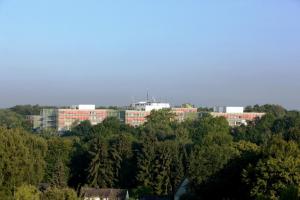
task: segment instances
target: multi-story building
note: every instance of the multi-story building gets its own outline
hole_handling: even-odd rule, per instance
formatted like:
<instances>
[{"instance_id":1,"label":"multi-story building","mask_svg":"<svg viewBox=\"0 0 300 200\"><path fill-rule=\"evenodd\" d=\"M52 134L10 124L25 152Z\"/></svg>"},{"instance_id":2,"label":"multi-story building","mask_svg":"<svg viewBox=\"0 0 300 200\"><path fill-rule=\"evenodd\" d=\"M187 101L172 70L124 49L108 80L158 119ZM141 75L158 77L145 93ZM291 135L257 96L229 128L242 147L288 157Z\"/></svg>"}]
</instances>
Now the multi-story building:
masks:
<instances>
[{"instance_id":1,"label":"multi-story building","mask_svg":"<svg viewBox=\"0 0 300 200\"><path fill-rule=\"evenodd\" d=\"M72 109L58 109L57 118L57 130L60 131L65 131L69 130L80 122L82 121L89 120L93 126L94 125L95 125L102 122L104 119L108 117L108 113L106 109L98 109L84 108L86 109L78 108Z\"/></svg>"},{"instance_id":2,"label":"multi-story building","mask_svg":"<svg viewBox=\"0 0 300 200\"><path fill-rule=\"evenodd\" d=\"M180 107L171 107L169 103L141 102L130 105L131 110L122 110L122 111L110 109L96 109L94 105L84 105L72 106L69 108L60 108L42 109L40 116L31 116L28 118L32 123L34 129L55 129L60 132L67 131L77 124L82 121L89 120L93 126L98 124L108 117L116 117L123 123L133 126L139 126L145 123L152 110L168 109L175 114L175 119L181 123L187 119L195 119L199 117L198 109L188 105L184 105ZM230 126L237 126L242 124L247 125L247 121L252 121L257 118L261 118L265 113L256 113L244 112L244 107L215 107L214 112L210 112L211 115L215 117L225 117L228 121Z\"/></svg>"},{"instance_id":3,"label":"multi-story building","mask_svg":"<svg viewBox=\"0 0 300 200\"><path fill-rule=\"evenodd\" d=\"M74 105L67 108L52 108L42 109L39 116L28 116L28 120L32 123L33 129L38 130L54 129L60 132L71 130L72 127L83 121L88 120L94 125L98 124L108 117L114 117L118 118L121 122L133 126L137 126L141 125L145 123L152 110L169 109L176 115L175 119L181 122L187 119L194 119L198 116L197 109L187 104L181 107L171 108L169 103L145 101L132 104L128 109L121 110L113 109L96 109L95 105Z\"/></svg>"},{"instance_id":4,"label":"multi-story building","mask_svg":"<svg viewBox=\"0 0 300 200\"><path fill-rule=\"evenodd\" d=\"M40 115L29 115L27 116L26 117L27 121L30 123L33 129L34 130L38 130L41 126L41 119L42 119Z\"/></svg>"},{"instance_id":5,"label":"multi-story building","mask_svg":"<svg viewBox=\"0 0 300 200\"><path fill-rule=\"evenodd\" d=\"M132 104L131 107L135 110L126 110L121 113L123 114L120 114L122 121L126 124L133 126L139 126L144 124L147 120L147 116L149 116L152 110L168 109L175 114L175 119L180 122L182 122L187 119L194 119L198 117L198 115L197 108L190 106L184 105L186 106L171 108L170 104L168 103L162 103L144 102L140 102L138 103Z\"/></svg>"},{"instance_id":6,"label":"multi-story building","mask_svg":"<svg viewBox=\"0 0 300 200\"><path fill-rule=\"evenodd\" d=\"M244 108L242 107L228 107L225 106L221 107L215 107L213 112L209 113L214 117L225 117L227 120L230 126L234 126L247 125L247 122L252 121L253 121L257 118L260 118L266 114L264 113L246 112L244 112Z\"/></svg>"},{"instance_id":7,"label":"multi-story building","mask_svg":"<svg viewBox=\"0 0 300 200\"><path fill-rule=\"evenodd\" d=\"M150 111L136 110L123 110L125 111L121 111L120 116L122 122L129 125L134 126L138 126L142 125L146 122L147 118L147 116L149 116L151 112Z\"/></svg>"},{"instance_id":8,"label":"multi-story building","mask_svg":"<svg viewBox=\"0 0 300 200\"><path fill-rule=\"evenodd\" d=\"M192 119L191 120L195 119L199 116L197 110L197 108L191 107L175 107L170 110L174 113L175 113L175 118L178 122L182 122L188 119Z\"/></svg>"},{"instance_id":9,"label":"multi-story building","mask_svg":"<svg viewBox=\"0 0 300 200\"><path fill-rule=\"evenodd\" d=\"M69 130L75 125L82 121L89 120L93 126L101 122L108 117L115 117L120 118L120 114L119 111L110 109L96 109L94 105L76 105L69 108L46 109L42 109L40 116L40 129L55 129L61 132Z\"/></svg>"},{"instance_id":10,"label":"multi-story building","mask_svg":"<svg viewBox=\"0 0 300 200\"><path fill-rule=\"evenodd\" d=\"M147 120L147 116L149 116L152 110L168 109L175 114L175 118L178 122L182 122L188 119L192 120L202 116L208 112L203 112L199 113L196 108L188 104L184 104L180 107L171 107L169 103L161 103L144 101L132 104L128 110L100 109L96 109L95 105L82 105L72 106L69 108L52 108L42 109L39 116L28 116L27 119L33 124L33 129L37 130L54 129L60 132L67 131L82 121L89 120L93 126L94 125L98 124L108 117L116 117L123 123L133 126L139 126L144 124ZM266 113L260 113L244 112L244 107L226 107L215 107L213 112L208 113L214 117L225 117L228 121L230 126L247 125L247 122L255 120L256 118L260 118Z\"/></svg>"},{"instance_id":11,"label":"multi-story building","mask_svg":"<svg viewBox=\"0 0 300 200\"><path fill-rule=\"evenodd\" d=\"M121 111L120 112L120 121L124 123L133 126L139 126L145 123L147 119L147 116L149 116L152 110L169 109L171 107L169 103L156 102L146 101L142 101L140 102L134 103L130 105L128 109Z\"/></svg>"},{"instance_id":12,"label":"multi-story building","mask_svg":"<svg viewBox=\"0 0 300 200\"><path fill-rule=\"evenodd\" d=\"M51 109L42 109L40 114L41 118L41 125L40 129L44 129L42 130L49 129L56 129L57 127L57 114L58 109L54 108L49 108Z\"/></svg>"}]
</instances>

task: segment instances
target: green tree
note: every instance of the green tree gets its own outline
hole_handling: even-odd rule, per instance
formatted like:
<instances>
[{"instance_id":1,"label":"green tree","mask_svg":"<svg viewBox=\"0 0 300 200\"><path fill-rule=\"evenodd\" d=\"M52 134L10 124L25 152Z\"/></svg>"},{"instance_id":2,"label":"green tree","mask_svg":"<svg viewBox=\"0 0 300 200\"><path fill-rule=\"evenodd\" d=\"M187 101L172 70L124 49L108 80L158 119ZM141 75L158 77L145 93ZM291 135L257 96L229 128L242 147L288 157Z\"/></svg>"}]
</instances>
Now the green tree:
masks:
<instances>
[{"instance_id":1,"label":"green tree","mask_svg":"<svg viewBox=\"0 0 300 200\"><path fill-rule=\"evenodd\" d=\"M0 190L7 194L11 191L12 196L15 192L17 187L21 186L23 184L27 184L36 185L41 182L42 178L43 178L45 165L44 159L46 152L47 148L47 144L42 138L29 134L25 131L21 129L7 129L0 126L0 156L1 160L0 165Z\"/></svg>"},{"instance_id":2,"label":"green tree","mask_svg":"<svg viewBox=\"0 0 300 200\"><path fill-rule=\"evenodd\" d=\"M141 148L138 152L137 167L138 167L137 172L137 177L136 177L139 184L145 187L149 187L152 188L152 184L154 183L153 175L152 174L155 156L155 148L156 138L152 137L144 137L142 141Z\"/></svg>"},{"instance_id":3,"label":"green tree","mask_svg":"<svg viewBox=\"0 0 300 200\"><path fill-rule=\"evenodd\" d=\"M41 110L41 109L46 108L50 108L49 106L45 106L41 107L38 105L17 105L9 109L12 111L19 114L24 116L29 115L39 115Z\"/></svg>"},{"instance_id":4,"label":"green tree","mask_svg":"<svg viewBox=\"0 0 300 200\"><path fill-rule=\"evenodd\" d=\"M235 141L243 140L253 142L251 143L261 144L266 143L271 137L274 133L272 132L272 128L276 118L275 116L271 114L267 114L260 119L255 119L257 120L248 126L244 126L236 128L233 131L233 136Z\"/></svg>"},{"instance_id":5,"label":"green tree","mask_svg":"<svg viewBox=\"0 0 300 200\"><path fill-rule=\"evenodd\" d=\"M15 198L17 200L40 200L40 193L37 188L31 185L21 185L23 186L19 186L16 191Z\"/></svg>"},{"instance_id":6,"label":"green tree","mask_svg":"<svg viewBox=\"0 0 300 200\"><path fill-rule=\"evenodd\" d=\"M279 105L265 104L260 106L260 105L248 106L245 108L245 112L264 112L272 115L277 117L281 117L285 115L287 112L287 110L283 108L283 107Z\"/></svg>"},{"instance_id":7,"label":"green tree","mask_svg":"<svg viewBox=\"0 0 300 200\"><path fill-rule=\"evenodd\" d=\"M89 120L85 120L85 121L80 122L78 125L73 127L71 131L70 135L73 135L82 137L87 136L92 133L92 126L90 121Z\"/></svg>"},{"instance_id":8,"label":"green tree","mask_svg":"<svg viewBox=\"0 0 300 200\"><path fill-rule=\"evenodd\" d=\"M285 189L284 188L281 192L279 200L299 200L299 188L297 186L291 185L289 187L288 185Z\"/></svg>"},{"instance_id":9,"label":"green tree","mask_svg":"<svg viewBox=\"0 0 300 200\"><path fill-rule=\"evenodd\" d=\"M213 117L210 115L205 115L199 119L194 121L189 127L192 140L193 140L193 142L198 144L201 143L205 135L209 135L211 133L218 133L223 134L221 133L228 134L230 129L230 128L228 123L226 119L222 117Z\"/></svg>"},{"instance_id":10,"label":"green tree","mask_svg":"<svg viewBox=\"0 0 300 200\"><path fill-rule=\"evenodd\" d=\"M95 186L102 187L110 187L113 185L114 179L114 174L113 169L111 163L109 159L109 155L108 144L101 136L98 136L92 141L91 146L89 152L91 159L88 170L89 174L88 176L89 184L95 187Z\"/></svg>"},{"instance_id":11,"label":"green tree","mask_svg":"<svg viewBox=\"0 0 300 200\"><path fill-rule=\"evenodd\" d=\"M172 123L175 123L175 114L170 111L172 110L168 109L164 109L160 110L153 110L149 116L147 116L147 121L144 125L144 130L149 136L149 134L154 135L160 140L162 140L166 139L171 135L175 136L172 127Z\"/></svg>"},{"instance_id":12,"label":"green tree","mask_svg":"<svg viewBox=\"0 0 300 200\"><path fill-rule=\"evenodd\" d=\"M25 117L18 114L12 111L5 109L0 109L0 126L2 126L8 128L23 128L27 130L31 130L31 126L29 122L26 119L25 121Z\"/></svg>"},{"instance_id":13,"label":"green tree","mask_svg":"<svg viewBox=\"0 0 300 200\"><path fill-rule=\"evenodd\" d=\"M42 196L41 200L79 200L79 198L77 196L75 191L69 188L59 188L54 187L47 189L42 195Z\"/></svg>"},{"instance_id":14,"label":"green tree","mask_svg":"<svg viewBox=\"0 0 300 200\"><path fill-rule=\"evenodd\" d=\"M278 137L273 137L271 141L264 147L264 153L263 158L260 159L256 165L249 165L249 167L244 170L243 174L244 180L251 188L250 193L251 196L257 199L279 199L280 195L280 192L284 190L287 186L292 185L300 186L300 152L297 144L291 141L287 142L283 140Z\"/></svg>"},{"instance_id":15,"label":"green tree","mask_svg":"<svg viewBox=\"0 0 300 200\"><path fill-rule=\"evenodd\" d=\"M233 157L237 155L237 152L233 145L232 141L232 137L228 134L220 133L210 133L203 138L201 144L195 146L194 150L193 150L190 158L190 162L188 174L196 190L203 184L204 184L208 181L210 177L214 175L222 169Z\"/></svg>"},{"instance_id":16,"label":"green tree","mask_svg":"<svg viewBox=\"0 0 300 200\"><path fill-rule=\"evenodd\" d=\"M244 141L240 141L232 144L235 148L236 152L228 162L215 173L209 176L210 177L199 186L195 188L198 196L201 196L201 199L239 199L248 200L253 199L248 196L249 187L242 181L241 174L244 168L246 168L250 163L255 164L259 160L261 153L260 147L255 144L248 142Z\"/></svg>"},{"instance_id":17,"label":"green tree","mask_svg":"<svg viewBox=\"0 0 300 200\"><path fill-rule=\"evenodd\" d=\"M67 184L69 177L69 169L68 167L70 163L71 156L73 149L73 145L74 141L72 139L59 137L50 137L47 141L48 145L48 149L47 154L45 159L46 163L46 168L44 180L46 182L51 183L52 186L61 187L65 187Z\"/></svg>"},{"instance_id":18,"label":"green tree","mask_svg":"<svg viewBox=\"0 0 300 200\"><path fill-rule=\"evenodd\" d=\"M74 188L79 188L87 184L88 184L88 175L89 173L87 169L88 169L90 162L89 146L87 142L80 140L82 141L76 141L73 146L74 151L72 152L69 167L70 165L70 172L69 185Z\"/></svg>"},{"instance_id":19,"label":"green tree","mask_svg":"<svg viewBox=\"0 0 300 200\"><path fill-rule=\"evenodd\" d=\"M128 179L128 177L135 177L136 165L133 150L133 143L135 139L131 135L126 133L122 133L115 138L110 141L110 154L112 154L112 156L110 156L111 161L114 169L115 183L114 185L120 188L129 188L133 186L136 180L132 179Z\"/></svg>"},{"instance_id":20,"label":"green tree","mask_svg":"<svg viewBox=\"0 0 300 200\"><path fill-rule=\"evenodd\" d=\"M149 138L145 137L141 145L141 150L138 155L138 160L137 179L139 184L144 188L149 188L155 194L160 195L164 195L173 194L184 176L183 157L180 153L181 148L177 142L168 140L159 142L153 138Z\"/></svg>"}]
</instances>

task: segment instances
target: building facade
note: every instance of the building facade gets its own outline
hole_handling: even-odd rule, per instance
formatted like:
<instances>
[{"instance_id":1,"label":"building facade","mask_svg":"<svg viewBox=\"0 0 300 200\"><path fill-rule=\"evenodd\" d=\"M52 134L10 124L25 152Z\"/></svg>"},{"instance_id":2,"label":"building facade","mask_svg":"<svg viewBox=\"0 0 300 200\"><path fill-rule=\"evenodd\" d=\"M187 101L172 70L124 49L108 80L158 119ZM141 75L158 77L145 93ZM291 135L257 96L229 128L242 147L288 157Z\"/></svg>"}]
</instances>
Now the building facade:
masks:
<instances>
[{"instance_id":1,"label":"building facade","mask_svg":"<svg viewBox=\"0 0 300 200\"><path fill-rule=\"evenodd\" d=\"M81 109L77 108L79 109L58 109L57 112L57 130L60 131L66 131L71 130L71 128L81 122L86 120L90 121L92 125L95 125L100 123L105 119L108 117L108 111L105 109Z\"/></svg>"},{"instance_id":2,"label":"building facade","mask_svg":"<svg viewBox=\"0 0 300 200\"><path fill-rule=\"evenodd\" d=\"M193 120L197 118L198 118L199 115L197 111L197 108L189 107L180 107L176 108L172 108L171 110L174 114L175 112L175 118L178 122L182 122L188 119Z\"/></svg>"},{"instance_id":3,"label":"building facade","mask_svg":"<svg viewBox=\"0 0 300 200\"><path fill-rule=\"evenodd\" d=\"M175 114L175 119L180 122L182 122L187 119L194 119L198 117L197 108L189 107L180 107L170 108L170 104L166 103L143 103L137 103L131 107L131 110L125 110L103 109L96 109L95 105L76 105L69 108L62 108L42 109L40 116L31 116L30 120L36 119L37 122L35 123L34 128L38 128L42 130L49 129L53 129L62 132L71 130L73 126L74 126L81 122L86 120L90 121L92 125L100 124L105 119L109 117L115 117L123 123L127 124L131 126L139 126L144 124L147 120L147 116L149 116L152 110L168 109Z\"/></svg>"},{"instance_id":4,"label":"building facade","mask_svg":"<svg viewBox=\"0 0 300 200\"><path fill-rule=\"evenodd\" d=\"M50 108L52 109L42 109L40 114L41 118L41 125L40 129L44 130L47 129L56 129L57 127L57 116L58 110L54 108Z\"/></svg>"},{"instance_id":5,"label":"building facade","mask_svg":"<svg viewBox=\"0 0 300 200\"><path fill-rule=\"evenodd\" d=\"M116 110L108 109L96 109L94 105L79 105L75 106L72 106L69 108L43 109L41 110L40 117L39 129L43 130L48 129L54 129L60 132L71 130L71 128L81 122L86 120L90 121L92 125L98 124L108 117L113 117L120 118L120 112Z\"/></svg>"},{"instance_id":6,"label":"building facade","mask_svg":"<svg viewBox=\"0 0 300 200\"><path fill-rule=\"evenodd\" d=\"M147 116L149 116L151 112L150 111L136 110L124 110L126 111L121 111L121 115L120 115L122 120L121 121L128 125L133 126L138 126L142 125L146 122L147 118Z\"/></svg>"},{"instance_id":7,"label":"building facade","mask_svg":"<svg viewBox=\"0 0 300 200\"><path fill-rule=\"evenodd\" d=\"M260 118L266 114L264 113L246 112L244 112L244 108L242 107L215 107L213 112L209 113L214 117L222 117L226 118L230 126L234 126L247 125L249 121L253 121L258 118Z\"/></svg>"},{"instance_id":8,"label":"building facade","mask_svg":"<svg viewBox=\"0 0 300 200\"><path fill-rule=\"evenodd\" d=\"M26 115L26 120L30 123L34 131L35 130L39 130L41 126L41 122L42 124L41 119L42 119L40 115L28 115L27 117Z\"/></svg>"},{"instance_id":9,"label":"building facade","mask_svg":"<svg viewBox=\"0 0 300 200\"><path fill-rule=\"evenodd\" d=\"M120 115L121 121L131 126L139 126L144 124L147 120L147 115L148 117L151 113L151 111L139 110L124 110ZM188 119L194 119L198 118L199 115L197 111L197 108L189 107L175 107L177 108L172 108L169 110L175 114L175 120L179 121L177 122L182 122ZM154 110L160 110L158 109L151 109ZM163 109L165 108L160 108Z\"/></svg>"},{"instance_id":10,"label":"building facade","mask_svg":"<svg viewBox=\"0 0 300 200\"><path fill-rule=\"evenodd\" d=\"M128 190L124 189L102 188L91 188L83 187L82 189L81 187L80 195L81 199L86 200L130 200Z\"/></svg>"}]
</instances>

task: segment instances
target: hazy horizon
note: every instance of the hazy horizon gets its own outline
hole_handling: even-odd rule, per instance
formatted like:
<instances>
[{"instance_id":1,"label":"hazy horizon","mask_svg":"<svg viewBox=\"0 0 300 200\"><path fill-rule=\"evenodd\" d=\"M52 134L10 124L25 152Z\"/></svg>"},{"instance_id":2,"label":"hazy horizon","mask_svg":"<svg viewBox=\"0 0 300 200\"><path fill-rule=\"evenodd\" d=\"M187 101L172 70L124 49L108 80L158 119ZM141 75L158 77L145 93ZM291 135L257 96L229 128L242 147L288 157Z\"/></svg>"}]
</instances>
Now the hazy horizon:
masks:
<instances>
[{"instance_id":1,"label":"hazy horizon","mask_svg":"<svg viewBox=\"0 0 300 200\"><path fill-rule=\"evenodd\" d=\"M300 0L255 0L203 1L190 0L184 1L143 1L133 0L116 2L108 1L80 1L72 0L60 1L56 0L48 1L30 0L26 1L14 0L0 0L0 108L9 107L19 104L62 105L82 104L111 105L123 106L132 102L145 99L148 90L151 97L170 102L173 106L188 102L200 106L210 106L218 105L241 106L260 104L278 104L290 109L300 109L300 54Z\"/></svg>"}]
</instances>

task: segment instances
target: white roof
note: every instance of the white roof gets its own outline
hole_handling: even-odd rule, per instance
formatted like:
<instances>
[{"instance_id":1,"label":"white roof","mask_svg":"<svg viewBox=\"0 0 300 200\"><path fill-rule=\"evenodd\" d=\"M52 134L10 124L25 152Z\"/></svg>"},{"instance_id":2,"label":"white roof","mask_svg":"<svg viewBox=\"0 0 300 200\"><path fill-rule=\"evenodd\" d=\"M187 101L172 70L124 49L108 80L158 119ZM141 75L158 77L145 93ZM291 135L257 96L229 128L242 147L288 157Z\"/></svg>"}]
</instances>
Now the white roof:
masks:
<instances>
[{"instance_id":1,"label":"white roof","mask_svg":"<svg viewBox=\"0 0 300 200\"><path fill-rule=\"evenodd\" d=\"M79 105L72 106L70 107L74 109L85 110L95 110L96 108L96 106L91 104L81 104Z\"/></svg>"}]
</instances>

